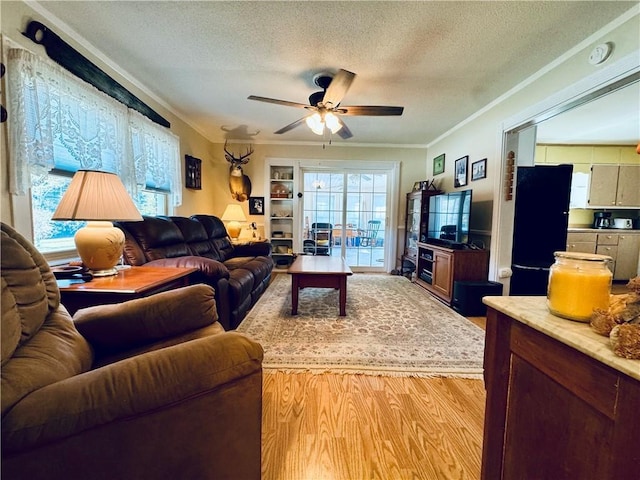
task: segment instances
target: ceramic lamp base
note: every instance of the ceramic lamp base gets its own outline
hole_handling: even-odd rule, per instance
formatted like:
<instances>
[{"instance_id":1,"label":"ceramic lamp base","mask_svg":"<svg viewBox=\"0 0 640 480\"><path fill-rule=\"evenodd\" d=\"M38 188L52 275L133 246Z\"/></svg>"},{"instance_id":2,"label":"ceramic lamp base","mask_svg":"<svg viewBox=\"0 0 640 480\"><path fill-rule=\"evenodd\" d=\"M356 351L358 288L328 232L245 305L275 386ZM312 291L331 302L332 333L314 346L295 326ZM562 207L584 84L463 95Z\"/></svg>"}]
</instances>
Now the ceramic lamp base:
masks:
<instances>
[{"instance_id":1,"label":"ceramic lamp base","mask_svg":"<svg viewBox=\"0 0 640 480\"><path fill-rule=\"evenodd\" d=\"M113 226L112 222L98 221L89 221L86 226L77 231L74 237L77 250L85 267L89 269L94 276L104 276L114 275L119 272L114 268L118 263L123 251L125 237L123 232L118 228Z\"/></svg>"},{"instance_id":2,"label":"ceramic lamp base","mask_svg":"<svg viewBox=\"0 0 640 480\"><path fill-rule=\"evenodd\" d=\"M239 222L235 221L229 221L227 225L227 231L229 235L232 239L236 239L239 237L241 230L241 226Z\"/></svg>"}]
</instances>

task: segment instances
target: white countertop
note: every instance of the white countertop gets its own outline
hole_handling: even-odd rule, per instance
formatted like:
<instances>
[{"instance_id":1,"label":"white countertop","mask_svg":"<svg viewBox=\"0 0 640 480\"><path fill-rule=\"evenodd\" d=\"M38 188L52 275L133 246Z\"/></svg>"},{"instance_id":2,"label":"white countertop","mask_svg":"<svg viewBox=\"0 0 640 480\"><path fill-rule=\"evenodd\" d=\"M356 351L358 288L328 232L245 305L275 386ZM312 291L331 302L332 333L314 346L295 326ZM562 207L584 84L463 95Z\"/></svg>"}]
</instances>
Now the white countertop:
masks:
<instances>
[{"instance_id":1,"label":"white countertop","mask_svg":"<svg viewBox=\"0 0 640 480\"><path fill-rule=\"evenodd\" d=\"M630 360L615 355L610 345L608 337L603 336L594 332L587 323L576 322L560 318L550 314L547 308L546 297L536 296L488 296L483 299L484 303L509 316L603 363L640 381L640 360Z\"/></svg>"}]
</instances>

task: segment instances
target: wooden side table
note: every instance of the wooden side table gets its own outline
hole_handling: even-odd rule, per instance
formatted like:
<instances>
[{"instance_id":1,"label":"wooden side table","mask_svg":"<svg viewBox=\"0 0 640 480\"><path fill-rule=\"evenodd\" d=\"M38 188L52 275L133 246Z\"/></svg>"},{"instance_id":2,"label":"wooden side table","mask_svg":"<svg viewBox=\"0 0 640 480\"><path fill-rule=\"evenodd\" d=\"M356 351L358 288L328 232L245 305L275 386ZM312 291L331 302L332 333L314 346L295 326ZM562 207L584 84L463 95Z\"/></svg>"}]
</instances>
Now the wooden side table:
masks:
<instances>
[{"instance_id":1,"label":"wooden side table","mask_svg":"<svg viewBox=\"0 0 640 480\"><path fill-rule=\"evenodd\" d=\"M61 302L72 316L79 309L95 305L119 303L138 298L146 297L161 292L189 285L191 275L198 270L194 268L168 267L133 267L119 271L117 275L102 277L97 277L88 282L77 280L57 280L61 295Z\"/></svg>"}]
</instances>

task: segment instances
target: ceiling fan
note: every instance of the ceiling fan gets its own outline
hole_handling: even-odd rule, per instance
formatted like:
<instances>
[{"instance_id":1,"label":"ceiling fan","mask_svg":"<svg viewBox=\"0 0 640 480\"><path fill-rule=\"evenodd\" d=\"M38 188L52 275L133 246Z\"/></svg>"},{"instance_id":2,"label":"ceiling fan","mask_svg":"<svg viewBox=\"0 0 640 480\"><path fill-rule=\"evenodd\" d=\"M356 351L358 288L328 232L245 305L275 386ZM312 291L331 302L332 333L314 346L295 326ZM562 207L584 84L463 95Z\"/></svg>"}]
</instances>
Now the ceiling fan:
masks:
<instances>
[{"instance_id":1,"label":"ceiling fan","mask_svg":"<svg viewBox=\"0 0 640 480\"><path fill-rule=\"evenodd\" d=\"M404 107L392 106L339 106L355 78L356 74L341 68L335 76L327 73L318 74L314 78L314 83L324 91L312 93L309 97L309 105L264 97L251 95L247 99L310 110L312 113L286 126L275 132L277 134L283 134L304 123L308 125L315 134L324 135L325 128L345 139L351 138L353 134L342 119L338 116L397 116L402 115Z\"/></svg>"}]
</instances>

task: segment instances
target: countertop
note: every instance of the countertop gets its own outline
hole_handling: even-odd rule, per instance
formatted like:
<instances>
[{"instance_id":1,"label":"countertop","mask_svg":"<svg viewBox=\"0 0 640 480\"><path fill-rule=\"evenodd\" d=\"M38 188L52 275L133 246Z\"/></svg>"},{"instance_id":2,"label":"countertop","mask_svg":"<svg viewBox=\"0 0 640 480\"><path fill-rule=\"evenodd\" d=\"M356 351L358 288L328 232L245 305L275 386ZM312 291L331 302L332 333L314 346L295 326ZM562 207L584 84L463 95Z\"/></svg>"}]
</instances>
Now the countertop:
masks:
<instances>
[{"instance_id":1,"label":"countertop","mask_svg":"<svg viewBox=\"0 0 640 480\"><path fill-rule=\"evenodd\" d=\"M608 233L615 234L636 233L640 233L640 230L636 229L624 229L606 228L600 229L585 227L568 227L567 231L570 233L582 233L580 232L589 233Z\"/></svg>"},{"instance_id":2,"label":"countertop","mask_svg":"<svg viewBox=\"0 0 640 480\"><path fill-rule=\"evenodd\" d=\"M569 346L635 379L640 380L640 360L630 360L615 355L610 346L609 339L594 332L587 323L576 322L560 318L550 314L547 308L546 297L536 296L488 296L483 299L485 304Z\"/></svg>"}]
</instances>

